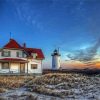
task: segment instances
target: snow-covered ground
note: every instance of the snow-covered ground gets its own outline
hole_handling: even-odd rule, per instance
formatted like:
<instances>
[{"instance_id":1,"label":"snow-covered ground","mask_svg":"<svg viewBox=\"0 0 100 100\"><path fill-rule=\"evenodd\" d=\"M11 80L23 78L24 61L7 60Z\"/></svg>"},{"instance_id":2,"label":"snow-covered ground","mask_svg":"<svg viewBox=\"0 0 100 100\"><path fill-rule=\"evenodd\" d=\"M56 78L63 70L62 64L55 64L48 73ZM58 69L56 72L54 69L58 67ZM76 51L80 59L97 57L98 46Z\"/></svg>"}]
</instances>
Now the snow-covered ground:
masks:
<instances>
[{"instance_id":1,"label":"snow-covered ground","mask_svg":"<svg viewBox=\"0 0 100 100\"><path fill-rule=\"evenodd\" d=\"M0 94L0 98L2 98L6 100L100 100L100 77L98 76L88 76L77 74L60 74L54 73L56 74L52 74L44 75L35 79L27 84L24 88L20 88L15 90L12 90L8 91L5 93Z\"/></svg>"},{"instance_id":2,"label":"snow-covered ground","mask_svg":"<svg viewBox=\"0 0 100 100\"><path fill-rule=\"evenodd\" d=\"M4 99L5 100L63 100L63 99L56 97L43 95L36 93L26 91L26 89L24 88L19 88L21 89L14 90L8 91L10 92L2 93L0 96L0 100Z\"/></svg>"}]
</instances>

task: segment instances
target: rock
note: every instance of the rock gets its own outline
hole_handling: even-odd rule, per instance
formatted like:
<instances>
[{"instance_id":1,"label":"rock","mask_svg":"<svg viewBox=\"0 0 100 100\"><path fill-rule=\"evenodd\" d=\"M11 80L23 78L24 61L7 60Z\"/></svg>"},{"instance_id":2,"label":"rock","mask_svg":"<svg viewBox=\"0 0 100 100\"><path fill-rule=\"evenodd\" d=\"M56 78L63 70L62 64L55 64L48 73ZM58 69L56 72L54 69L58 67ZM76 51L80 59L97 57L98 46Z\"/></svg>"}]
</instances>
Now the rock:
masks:
<instances>
[{"instance_id":1,"label":"rock","mask_svg":"<svg viewBox=\"0 0 100 100\"><path fill-rule=\"evenodd\" d=\"M100 95L94 95L95 100L100 100Z\"/></svg>"},{"instance_id":2,"label":"rock","mask_svg":"<svg viewBox=\"0 0 100 100\"><path fill-rule=\"evenodd\" d=\"M32 96L34 95L30 95L28 96L27 96L25 100L37 100L37 97Z\"/></svg>"},{"instance_id":3,"label":"rock","mask_svg":"<svg viewBox=\"0 0 100 100\"><path fill-rule=\"evenodd\" d=\"M0 93L3 93L7 91L8 90L4 88L0 88Z\"/></svg>"},{"instance_id":4,"label":"rock","mask_svg":"<svg viewBox=\"0 0 100 100\"><path fill-rule=\"evenodd\" d=\"M8 100L6 98L2 97L0 97L0 100Z\"/></svg>"}]
</instances>

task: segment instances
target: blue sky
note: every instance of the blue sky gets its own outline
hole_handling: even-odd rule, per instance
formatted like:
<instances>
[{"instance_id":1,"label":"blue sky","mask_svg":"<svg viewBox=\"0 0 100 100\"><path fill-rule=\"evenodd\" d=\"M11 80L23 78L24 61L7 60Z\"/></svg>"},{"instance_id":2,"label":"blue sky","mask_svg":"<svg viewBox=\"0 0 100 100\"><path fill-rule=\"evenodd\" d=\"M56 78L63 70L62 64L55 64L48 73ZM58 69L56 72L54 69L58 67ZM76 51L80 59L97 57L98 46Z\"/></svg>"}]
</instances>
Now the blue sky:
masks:
<instances>
[{"instance_id":1,"label":"blue sky","mask_svg":"<svg viewBox=\"0 0 100 100\"><path fill-rule=\"evenodd\" d=\"M100 35L100 0L0 0L0 45L1 47L8 41L10 36L10 31L12 34L12 38L16 39L19 43L23 44L23 42L26 42L27 46L30 47L42 48L44 52L46 58L44 62L47 63L51 61L51 54L54 49L58 47L60 47L60 51L62 55L61 58L62 58L62 62L66 63L65 65L67 66L67 62L64 61L68 58L67 56L70 52L72 55L75 51L88 48L95 44L97 42Z\"/></svg>"}]
</instances>

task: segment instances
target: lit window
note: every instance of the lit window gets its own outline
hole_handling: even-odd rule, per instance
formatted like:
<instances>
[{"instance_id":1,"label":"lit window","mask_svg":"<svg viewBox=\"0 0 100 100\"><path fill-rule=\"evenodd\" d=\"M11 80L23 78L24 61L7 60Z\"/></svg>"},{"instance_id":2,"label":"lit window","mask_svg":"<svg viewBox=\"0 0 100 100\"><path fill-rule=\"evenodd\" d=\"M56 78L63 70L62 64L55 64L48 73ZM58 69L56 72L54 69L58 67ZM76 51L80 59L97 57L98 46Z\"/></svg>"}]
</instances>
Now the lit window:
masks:
<instances>
[{"instance_id":1,"label":"lit window","mask_svg":"<svg viewBox=\"0 0 100 100\"><path fill-rule=\"evenodd\" d=\"M9 69L9 63L5 62L7 63L2 63L2 69Z\"/></svg>"},{"instance_id":2,"label":"lit window","mask_svg":"<svg viewBox=\"0 0 100 100\"><path fill-rule=\"evenodd\" d=\"M37 67L37 64L31 64L31 69L37 69L38 65Z\"/></svg>"}]
</instances>

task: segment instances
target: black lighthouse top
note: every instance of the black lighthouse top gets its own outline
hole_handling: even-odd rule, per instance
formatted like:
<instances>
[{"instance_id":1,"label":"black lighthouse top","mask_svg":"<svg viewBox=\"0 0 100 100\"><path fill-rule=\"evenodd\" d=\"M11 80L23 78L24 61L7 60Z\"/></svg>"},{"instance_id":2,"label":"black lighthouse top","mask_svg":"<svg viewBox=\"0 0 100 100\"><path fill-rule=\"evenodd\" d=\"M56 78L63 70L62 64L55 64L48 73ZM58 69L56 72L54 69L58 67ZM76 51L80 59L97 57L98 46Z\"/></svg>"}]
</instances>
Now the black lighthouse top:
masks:
<instances>
[{"instance_id":1,"label":"black lighthouse top","mask_svg":"<svg viewBox=\"0 0 100 100\"><path fill-rule=\"evenodd\" d=\"M52 56L62 56L59 54L59 50L55 49L53 53L52 52Z\"/></svg>"}]
</instances>

